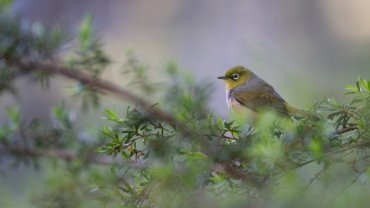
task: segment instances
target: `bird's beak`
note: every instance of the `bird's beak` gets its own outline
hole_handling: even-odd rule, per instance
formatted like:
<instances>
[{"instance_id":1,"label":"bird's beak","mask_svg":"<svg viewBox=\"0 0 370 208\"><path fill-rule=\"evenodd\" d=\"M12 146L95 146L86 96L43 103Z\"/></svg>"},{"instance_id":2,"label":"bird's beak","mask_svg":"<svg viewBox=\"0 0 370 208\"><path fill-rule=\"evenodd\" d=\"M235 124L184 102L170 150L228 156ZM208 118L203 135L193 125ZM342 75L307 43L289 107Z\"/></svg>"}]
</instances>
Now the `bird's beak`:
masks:
<instances>
[{"instance_id":1,"label":"bird's beak","mask_svg":"<svg viewBox=\"0 0 370 208\"><path fill-rule=\"evenodd\" d=\"M228 79L228 78L224 76L216 77L219 79L224 79L222 80Z\"/></svg>"}]
</instances>

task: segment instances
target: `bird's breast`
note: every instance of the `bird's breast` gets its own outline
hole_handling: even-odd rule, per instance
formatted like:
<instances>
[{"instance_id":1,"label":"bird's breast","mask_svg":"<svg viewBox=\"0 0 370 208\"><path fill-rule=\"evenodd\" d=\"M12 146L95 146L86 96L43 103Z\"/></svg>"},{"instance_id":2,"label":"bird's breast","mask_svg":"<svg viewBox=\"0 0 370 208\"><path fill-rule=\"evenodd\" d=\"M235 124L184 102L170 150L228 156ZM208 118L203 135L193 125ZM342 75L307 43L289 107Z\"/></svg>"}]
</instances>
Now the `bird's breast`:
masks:
<instances>
[{"instance_id":1,"label":"bird's breast","mask_svg":"<svg viewBox=\"0 0 370 208\"><path fill-rule=\"evenodd\" d=\"M246 108L237 101L232 95L232 94L231 90L226 90L226 102L228 106L228 108L234 111L239 112L243 112L247 110L247 108Z\"/></svg>"}]
</instances>

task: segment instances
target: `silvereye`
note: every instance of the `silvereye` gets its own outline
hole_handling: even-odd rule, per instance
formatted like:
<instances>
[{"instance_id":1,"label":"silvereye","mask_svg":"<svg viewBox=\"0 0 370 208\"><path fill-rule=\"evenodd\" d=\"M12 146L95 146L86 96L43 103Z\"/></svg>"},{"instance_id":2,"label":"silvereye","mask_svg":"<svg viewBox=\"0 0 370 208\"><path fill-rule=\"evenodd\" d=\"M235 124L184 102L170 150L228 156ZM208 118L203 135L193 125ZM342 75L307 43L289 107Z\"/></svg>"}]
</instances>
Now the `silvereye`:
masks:
<instances>
[{"instance_id":1,"label":"silvereye","mask_svg":"<svg viewBox=\"0 0 370 208\"><path fill-rule=\"evenodd\" d=\"M272 111L277 113L281 115L290 116L305 116L308 114L303 111L290 106L286 102L274 89L273 87L263 80L256 75L248 69L242 66L236 66L228 70L227 70L224 76L218 77L218 79L224 79L226 86L226 99L228 107L235 111L245 110L243 109L247 108L257 113L263 111Z\"/></svg>"}]
</instances>

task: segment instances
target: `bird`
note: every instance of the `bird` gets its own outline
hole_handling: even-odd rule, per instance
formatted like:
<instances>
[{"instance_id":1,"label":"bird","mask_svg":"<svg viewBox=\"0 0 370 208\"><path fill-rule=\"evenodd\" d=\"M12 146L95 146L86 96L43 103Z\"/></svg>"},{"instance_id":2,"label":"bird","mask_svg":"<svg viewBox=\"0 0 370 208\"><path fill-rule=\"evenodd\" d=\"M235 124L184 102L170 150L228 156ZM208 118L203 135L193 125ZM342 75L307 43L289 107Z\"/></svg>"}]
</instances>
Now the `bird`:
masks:
<instances>
[{"instance_id":1,"label":"bird","mask_svg":"<svg viewBox=\"0 0 370 208\"><path fill-rule=\"evenodd\" d=\"M234 111L239 112L243 111L246 109L252 110L254 113L267 112L265 111L274 112L279 115L287 116L302 117L310 115L304 111L291 106L279 95L272 86L262 79L260 78L249 69L243 66L235 66L226 71L224 76L216 77L220 79L224 80L226 87L226 100L228 107Z\"/></svg>"}]
</instances>

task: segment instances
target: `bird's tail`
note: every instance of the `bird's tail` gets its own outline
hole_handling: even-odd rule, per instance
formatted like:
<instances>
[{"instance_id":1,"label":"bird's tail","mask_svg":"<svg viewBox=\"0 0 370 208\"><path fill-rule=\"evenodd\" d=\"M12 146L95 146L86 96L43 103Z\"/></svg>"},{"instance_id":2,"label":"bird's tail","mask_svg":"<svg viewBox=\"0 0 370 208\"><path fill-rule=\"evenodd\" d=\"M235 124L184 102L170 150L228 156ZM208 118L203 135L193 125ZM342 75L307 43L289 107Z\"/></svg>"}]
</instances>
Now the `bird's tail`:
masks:
<instances>
[{"instance_id":1,"label":"bird's tail","mask_svg":"<svg viewBox=\"0 0 370 208\"><path fill-rule=\"evenodd\" d=\"M297 117L304 117L309 118L316 121L321 120L317 116L300 109L293 107L287 104L286 103L288 113L290 116Z\"/></svg>"}]
</instances>

